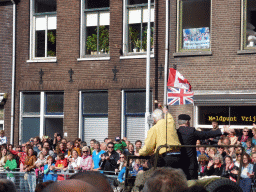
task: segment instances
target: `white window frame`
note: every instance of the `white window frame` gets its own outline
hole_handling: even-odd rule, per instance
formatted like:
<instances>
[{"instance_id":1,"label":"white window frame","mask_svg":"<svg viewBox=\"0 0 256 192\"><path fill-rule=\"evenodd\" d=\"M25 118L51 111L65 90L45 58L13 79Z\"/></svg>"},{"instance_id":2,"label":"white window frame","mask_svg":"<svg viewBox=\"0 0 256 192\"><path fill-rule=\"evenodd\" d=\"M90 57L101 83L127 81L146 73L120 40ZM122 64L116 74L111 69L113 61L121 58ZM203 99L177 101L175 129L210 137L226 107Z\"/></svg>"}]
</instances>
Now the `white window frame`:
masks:
<instances>
[{"instance_id":1,"label":"white window frame","mask_svg":"<svg viewBox=\"0 0 256 192\"><path fill-rule=\"evenodd\" d=\"M129 15L128 6L128 0L123 0L123 48L123 54L122 59L126 59L124 58L127 57L134 55L144 55L147 53L145 52L139 52L133 53L135 52L129 52L128 38L129 32L129 26L128 28L129 23L128 18L129 18L128 13ZM155 5L152 5L151 8L151 22L154 23L155 21L155 15L154 17L155 9ZM151 53L151 57L153 57L154 53L152 49ZM147 4L145 5L146 9L147 9ZM153 36L154 39L154 34L152 34ZM145 57L141 57L139 58L143 58ZM146 22L141 21L144 23Z\"/></svg>"},{"instance_id":2,"label":"white window frame","mask_svg":"<svg viewBox=\"0 0 256 192\"><path fill-rule=\"evenodd\" d=\"M105 26L109 26L110 28L110 8L105 8L91 9L86 10L85 7L85 1L87 0L81 0L81 10L80 29L80 58L76 59L79 61L86 60L110 60L109 53L105 54L101 54L93 55L86 54L86 33L86 13L91 12L108 12L109 14L109 25L103 25ZM97 26L102 26L98 23L100 23L99 15L98 17Z\"/></svg>"},{"instance_id":3,"label":"white window frame","mask_svg":"<svg viewBox=\"0 0 256 192\"><path fill-rule=\"evenodd\" d=\"M211 36L212 38L212 11L213 7L212 4L212 0L210 0L210 24L209 28L210 32L210 44L209 49L185 49L182 48L182 41L180 35L181 37L182 25L181 27L182 23L181 21L180 23L180 14L181 14L180 10L181 8L180 1L183 1L181 0L177 0L177 26L176 33L177 31L176 38L177 38L176 41L177 42L176 45L176 52L184 52L184 50L187 52L204 51L211 51L212 40Z\"/></svg>"},{"instance_id":4,"label":"white window frame","mask_svg":"<svg viewBox=\"0 0 256 192\"><path fill-rule=\"evenodd\" d=\"M46 105L47 105L46 101L46 97L48 93L50 93L52 92L47 92L41 91L43 92L34 91L32 92L20 92L20 111L19 136L19 142L21 142L22 136L22 131L23 127L22 120L24 117L40 118L40 129L39 133L40 133L39 137L41 138L44 134L46 130L45 129L45 119L48 118L60 118L64 119L64 110L62 115L52 115L46 114ZM23 109L23 99L24 101L23 93L40 93L40 113L38 114L24 114ZM53 92L52 93L59 93L61 92L55 91ZM64 103L63 104L64 106Z\"/></svg>"},{"instance_id":5,"label":"white window frame","mask_svg":"<svg viewBox=\"0 0 256 192\"><path fill-rule=\"evenodd\" d=\"M57 29L57 14L56 12L37 14L36 15L34 11L35 5L35 0L30 0L30 49L29 60L26 61L29 62L55 62L57 61L57 57L55 56L51 56L47 57L47 40L48 22L48 17L51 16L56 18L56 31ZM35 47L36 41L35 43L36 25L36 18L38 18L39 17L45 17L46 22L45 37L45 57L36 57L35 54Z\"/></svg>"}]
</instances>

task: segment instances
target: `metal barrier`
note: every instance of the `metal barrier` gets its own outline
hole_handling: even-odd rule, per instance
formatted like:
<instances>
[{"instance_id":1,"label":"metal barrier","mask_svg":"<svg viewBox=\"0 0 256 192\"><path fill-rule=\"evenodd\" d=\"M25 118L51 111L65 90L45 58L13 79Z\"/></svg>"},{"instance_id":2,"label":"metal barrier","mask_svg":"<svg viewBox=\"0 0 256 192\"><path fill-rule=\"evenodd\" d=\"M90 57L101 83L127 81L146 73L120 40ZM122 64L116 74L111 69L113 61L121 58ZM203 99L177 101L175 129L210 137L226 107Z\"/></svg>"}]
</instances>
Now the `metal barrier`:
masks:
<instances>
[{"instance_id":1,"label":"metal barrier","mask_svg":"<svg viewBox=\"0 0 256 192\"><path fill-rule=\"evenodd\" d=\"M36 176L35 171L27 172L20 172L19 169L15 169L15 171L10 171L4 170L0 171L0 179L8 179L14 182L15 185L18 192L34 192L37 183L42 183L44 174L42 172L37 175L39 176ZM59 175L63 176L64 180L69 179L69 177L79 172L72 169L69 170L65 171L60 171L53 173L48 173L51 174L56 174L58 177ZM100 172L104 174L107 177L110 184L113 185L113 182L118 176L119 175L112 171L102 171L102 170L98 172Z\"/></svg>"}]
</instances>

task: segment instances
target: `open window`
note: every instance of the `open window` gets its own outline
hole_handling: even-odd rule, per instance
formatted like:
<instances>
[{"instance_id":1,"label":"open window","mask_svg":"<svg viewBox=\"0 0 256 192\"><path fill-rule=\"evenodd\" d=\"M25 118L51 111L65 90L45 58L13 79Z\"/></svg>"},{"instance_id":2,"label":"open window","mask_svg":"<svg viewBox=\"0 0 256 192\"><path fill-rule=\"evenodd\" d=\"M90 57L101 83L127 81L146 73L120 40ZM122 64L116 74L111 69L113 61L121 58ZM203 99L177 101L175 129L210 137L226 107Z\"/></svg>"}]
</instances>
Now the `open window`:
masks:
<instances>
[{"instance_id":1,"label":"open window","mask_svg":"<svg viewBox=\"0 0 256 192\"><path fill-rule=\"evenodd\" d=\"M56 58L56 30L57 26L56 9L56 0L31 0L31 45L30 58L31 60L36 59L51 59Z\"/></svg>"},{"instance_id":2,"label":"open window","mask_svg":"<svg viewBox=\"0 0 256 192\"><path fill-rule=\"evenodd\" d=\"M145 53L147 50L147 33L148 11L148 0L124 0L125 9L124 16L124 23L125 27L124 36L124 55L131 54L136 54ZM150 40L151 50L153 53L154 49L154 39L153 41L154 33L154 0L151 0L151 12L150 27L151 31Z\"/></svg>"},{"instance_id":3,"label":"open window","mask_svg":"<svg viewBox=\"0 0 256 192\"><path fill-rule=\"evenodd\" d=\"M88 57L93 56L91 57L108 56L109 54L109 33L110 17L109 4L109 0L104 1L96 0L82 0L83 9L82 14L82 26L84 26L82 32L82 50L81 57Z\"/></svg>"},{"instance_id":4,"label":"open window","mask_svg":"<svg viewBox=\"0 0 256 192\"><path fill-rule=\"evenodd\" d=\"M247 49L256 48L255 41L256 43L256 1L252 0L243 0L243 7L242 14L243 12L242 19L242 49Z\"/></svg>"},{"instance_id":5,"label":"open window","mask_svg":"<svg viewBox=\"0 0 256 192\"><path fill-rule=\"evenodd\" d=\"M200 50L210 51L210 31L211 9L211 0L178 0L178 35L177 52L184 51L194 51Z\"/></svg>"}]
</instances>

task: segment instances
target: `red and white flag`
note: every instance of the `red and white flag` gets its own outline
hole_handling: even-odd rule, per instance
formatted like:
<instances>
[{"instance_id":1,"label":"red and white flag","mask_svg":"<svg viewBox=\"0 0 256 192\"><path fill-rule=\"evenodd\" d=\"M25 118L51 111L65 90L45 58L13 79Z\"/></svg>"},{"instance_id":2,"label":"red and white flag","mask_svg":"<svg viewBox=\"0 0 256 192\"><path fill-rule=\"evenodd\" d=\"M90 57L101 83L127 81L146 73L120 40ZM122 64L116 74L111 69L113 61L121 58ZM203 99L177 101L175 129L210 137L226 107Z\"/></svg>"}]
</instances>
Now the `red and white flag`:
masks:
<instances>
[{"instance_id":1,"label":"red and white flag","mask_svg":"<svg viewBox=\"0 0 256 192\"><path fill-rule=\"evenodd\" d=\"M186 80L182 74L181 74L176 70L172 68L170 68L169 71L169 76L167 84L167 86L172 87L183 89L188 89L188 91L191 91L191 86L187 79Z\"/></svg>"}]
</instances>

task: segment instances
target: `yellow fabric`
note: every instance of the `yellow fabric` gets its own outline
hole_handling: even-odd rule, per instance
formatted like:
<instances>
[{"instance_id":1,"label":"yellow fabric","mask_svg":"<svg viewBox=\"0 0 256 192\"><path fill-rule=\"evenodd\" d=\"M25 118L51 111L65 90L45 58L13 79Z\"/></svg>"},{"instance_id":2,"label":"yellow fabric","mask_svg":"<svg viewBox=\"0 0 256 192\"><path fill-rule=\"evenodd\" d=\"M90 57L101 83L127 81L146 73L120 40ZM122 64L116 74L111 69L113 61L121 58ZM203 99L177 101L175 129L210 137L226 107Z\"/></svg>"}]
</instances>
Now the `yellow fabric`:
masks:
<instances>
[{"instance_id":1,"label":"yellow fabric","mask_svg":"<svg viewBox=\"0 0 256 192\"><path fill-rule=\"evenodd\" d=\"M165 145L166 143L166 119L161 119L152 127L150 129L147 134L147 137L145 141L145 144L141 150L140 148L139 155L144 156L150 155L153 153L155 153L156 149L161 145ZM171 114L168 113L167 116L167 144L172 145L181 145L179 140L178 137L177 132L175 128L175 125L174 120ZM161 148L159 152L159 154L162 154L166 152L166 148Z\"/></svg>"}]
</instances>

